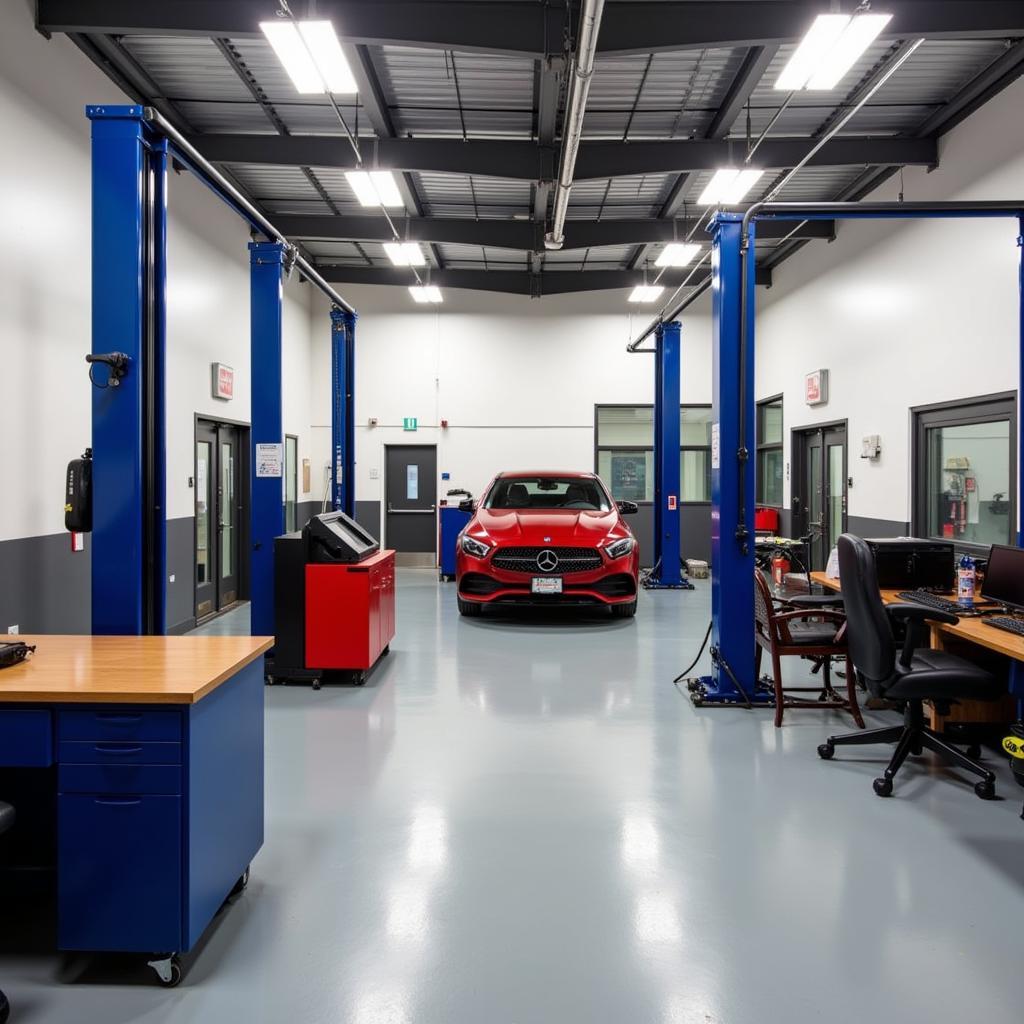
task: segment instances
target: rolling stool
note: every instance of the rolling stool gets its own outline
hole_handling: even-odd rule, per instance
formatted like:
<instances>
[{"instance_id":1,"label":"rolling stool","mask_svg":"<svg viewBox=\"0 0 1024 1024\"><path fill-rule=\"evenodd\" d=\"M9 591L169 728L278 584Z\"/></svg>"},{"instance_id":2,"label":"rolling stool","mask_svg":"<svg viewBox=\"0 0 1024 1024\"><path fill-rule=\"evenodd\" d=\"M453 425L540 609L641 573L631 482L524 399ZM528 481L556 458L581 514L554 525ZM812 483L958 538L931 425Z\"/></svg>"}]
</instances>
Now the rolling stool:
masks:
<instances>
[{"instance_id":1,"label":"rolling stool","mask_svg":"<svg viewBox=\"0 0 1024 1024\"><path fill-rule=\"evenodd\" d=\"M0 834L4 833L13 826L15 818L15 812L13 807L6 803L0 802ZM9 1003L4 993L0 990L0 1024L6 1024L9 1016Z\"/></svg>"}]
</instances>

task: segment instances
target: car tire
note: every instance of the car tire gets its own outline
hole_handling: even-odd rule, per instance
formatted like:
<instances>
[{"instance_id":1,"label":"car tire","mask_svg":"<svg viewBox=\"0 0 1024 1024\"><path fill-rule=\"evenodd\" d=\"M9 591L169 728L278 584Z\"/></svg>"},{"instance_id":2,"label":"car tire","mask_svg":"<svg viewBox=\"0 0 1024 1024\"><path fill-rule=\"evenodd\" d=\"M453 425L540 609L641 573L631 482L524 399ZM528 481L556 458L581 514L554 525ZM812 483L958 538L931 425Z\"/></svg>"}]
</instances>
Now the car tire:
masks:
<instances>
[{"instance_id":1,"label":"car tire","mask_svg":"<svg viewBox=\"0 0 1024 1024\"><path fill-rule=\"evenodd\" d=\"M611 606L612 616L618 618L630 618L635 616L637 609L637 601L635 598L632 602L614 605Z\"/></svg>"},{"instance_id":2,"label":"car tire","mask_svg":"<svg viewBox=\"0 0 1024 1024\"><path fill-rule=\"evenodd\" d=\"M482 611L482 605L476 602L466 601L461 598L457 598L458 610L461 616L472 617L481 615Z\"/></svg>"}]
</instances>

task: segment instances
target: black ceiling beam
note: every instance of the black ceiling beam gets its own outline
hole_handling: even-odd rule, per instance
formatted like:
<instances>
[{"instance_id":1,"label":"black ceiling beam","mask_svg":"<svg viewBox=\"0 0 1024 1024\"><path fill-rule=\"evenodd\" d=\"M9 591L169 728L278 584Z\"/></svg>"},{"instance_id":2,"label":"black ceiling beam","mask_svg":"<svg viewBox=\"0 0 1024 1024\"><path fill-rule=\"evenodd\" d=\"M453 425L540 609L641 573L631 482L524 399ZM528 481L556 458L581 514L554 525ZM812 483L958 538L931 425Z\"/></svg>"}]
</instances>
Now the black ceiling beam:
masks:
<instances>
[{"instance_id":1,"label":"black ceiling beam","mask_svg":"<svg viewBox=\"0 0 1024 1024\"><path fill-rule=\"evenodd\" d=\"M546 295L628 288L644 282L640 272L624 270L546 271L536 273L526 270L447 269L432 273L431 284L444 288L460 288L526 295ZM333 283L385 285L406 287L410 284L409 271L398 268L376 268L318 263L317 268L326 281ZM770 284L770 277L758 267L757 284ZM672 283L666 282L667 287L673 287Z\"/></svg>"},{"instance_id":2,"label":"black ceiling beam","mask_svg":"<svg viewBox=\"0 0 1024 1024\"><path fill-rule=\"evenodd\" d=\"M528 141L463 141L458 139L382 138L375 144L379 166L397 170L467 174L522 180L551 180L555 174L556 150ZM742 158L746 144L738 140L666 140L627 143L595 141L582 143L576 167L576 180L687 171L711 170ZM353 168L358 165L348 141L334 136L219 135L194 135L191 140L207 159L221 163ZM937 143L929 138L839 137L830 140L808 163L813 167L883 164L934 166L938 162ZM766 139L757 152L756 166L783 169L797 164L816 143L811 139Z\"/></svg>"},{"instance_id":3,"label":"black ceiling beam","mask_svg":"<svg viewBox=\"0 0 1024 1024\"><path fill-rule=\"evenodd\" d=\"M529 221L459 218L436 218L424 217L399 221L400 231L412 241L472 245L528 251L543 247L543 225ZM641 220L567 221L565 249L668 242L686 236L696 221ZM282 215L274 216L274 223L287 237L297 239L387 241L392 237L384 217L377 216ZM834 221L812 221L801 227L795 237L806 239L833 239L835 230ZM766 221L758 224L758 240L782 239L793 230L793 225L777 221ZM706 241L708 236L697 233L696 240Z\"/></svg>"},{"instance_id":4,"label":"black ceiling beam","mask_svg":"<svg viewBox=\"0 0 1024 1024\"><path fill-rule=\"evenodd\" d=\"M494 0L476 3L444 0L318 0L317 16L334 20L349 42L368 45L381 44L544 56L546 47L562 28L565 3L538 4L533 0ZM656 0L609 0L605 7L598 44L599 53L636 53L778 44L798 40L825 6L820 0L689 0L670 4ZM274 5L240 0L37 0L37 26L44 31L76 33L182 35L235 38L259 34L258 22L267 18ZM895 14L886 35L905 37L994 38L1024 34L1020 0L889 0L885 8Z\"/></svg>"}]
</instances>

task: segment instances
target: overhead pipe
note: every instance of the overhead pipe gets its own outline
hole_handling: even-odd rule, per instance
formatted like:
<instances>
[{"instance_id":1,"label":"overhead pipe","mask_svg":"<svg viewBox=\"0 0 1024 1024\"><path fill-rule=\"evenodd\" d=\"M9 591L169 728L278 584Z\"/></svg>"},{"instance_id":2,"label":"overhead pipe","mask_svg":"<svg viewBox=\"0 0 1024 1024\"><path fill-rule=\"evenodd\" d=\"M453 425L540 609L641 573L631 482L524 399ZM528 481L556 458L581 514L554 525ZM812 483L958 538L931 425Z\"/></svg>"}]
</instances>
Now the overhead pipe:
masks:
<instances>
[{"instance_id":1,"label":"overhead pipe","mask_svg":"<svg viewBox=\"0 0 1024 1024\"><path fill-rule=\"evenodd\" d=\"M547 249L561 249L564 243L564 228L569 198L574 179L574 171L582 134L586 106L597 48L597 41L605 0L584 0L581 12L578 41L572 68L568 103L563 134L558 180L556 186L551 231L545 235L544 243Z\"/></svg>"},{"instance_id":2,"label":"overhead pipe","mask_svg":"<svg viewBox=\"0 0 1024 1024\"><path fill-rule=\"evenodd\" d=\"M316 270L297 250L294 244L238 189L179 132L159 111L152 107L144 107L144 118L170 140L176 153L182 161L215 185L228 201L252 226L267 236L270 240L282 243L293 257L293 265L337 307L354 314L355 310Z\"/></svg>"}]
</instances>

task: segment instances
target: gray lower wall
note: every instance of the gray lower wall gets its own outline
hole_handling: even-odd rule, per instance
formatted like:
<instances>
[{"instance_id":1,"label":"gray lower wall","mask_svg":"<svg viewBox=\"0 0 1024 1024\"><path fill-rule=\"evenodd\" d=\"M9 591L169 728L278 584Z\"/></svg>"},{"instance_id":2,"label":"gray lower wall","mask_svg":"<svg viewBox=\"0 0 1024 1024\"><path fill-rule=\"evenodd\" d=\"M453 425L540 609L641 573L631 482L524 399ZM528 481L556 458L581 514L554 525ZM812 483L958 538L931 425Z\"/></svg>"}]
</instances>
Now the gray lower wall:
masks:
<instances>
[{"instance_id":1,"label":"gray lower wall","mask_svg":"<svg viewBox=\"0 0 1024 1024\"><path fill-rule=\"evenodd\" d=\"M166 526L166 555L168 579L166 594L166 621L169 634L180 634L195 626L195 599L194 588L195 566L195 537L193 516L168 520ZM175 582L169 581L172 575Z\"/></svg>"},{"instance_id":2,"label":"gray lower wall","mask_svg":"<svg viewBox=\"0 0 1024 1024\"><path fill-rule=\"evenodd\" d=\"M5 634L9 627L16 624L22 633L88 633L91 629L91 538L86 534L84 552L71 552L69 533L0 541L0 633Z\"/></svg>"}]
</instances>

